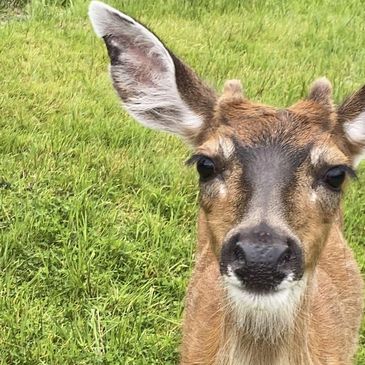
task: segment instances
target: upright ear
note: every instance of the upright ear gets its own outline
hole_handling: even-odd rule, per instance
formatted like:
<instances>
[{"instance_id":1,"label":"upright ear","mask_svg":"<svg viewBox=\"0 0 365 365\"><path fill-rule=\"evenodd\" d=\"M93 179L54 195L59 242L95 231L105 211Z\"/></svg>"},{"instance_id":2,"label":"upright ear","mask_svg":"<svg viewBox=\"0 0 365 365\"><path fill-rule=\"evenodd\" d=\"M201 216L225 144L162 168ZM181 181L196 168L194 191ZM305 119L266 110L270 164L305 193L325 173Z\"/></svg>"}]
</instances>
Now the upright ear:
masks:
<instances>
[{"instance_id":1,"label":"upright ear","mask_svg":"<svg viewBox=\"0 0 365 365\"><path fill-rule=\"evenodd\" d=\"M361 89L345 100L338 109L338 117L343 127L347 140L349 148L353 156L354 165L357 165L361 160L365 158L365 84Z\"/></svg>"},{"instance_id":2,"label":"upright ear","mask_svg":"<svg viewBox=\"0 0 365 365\"><path fill-rule=\"evenodd\" d=\"M146 28L128 16L107 5L97 1L92 1L89 8L89 14L94 30L98 36L104 39L111 62L110 71L114 86L129 113L138 121L148 127L173 133L185 138L192 144L196 144L196 137L212 116L216 97L214 92L200 81L194 73L169 51L155 35Z\"/></svg>"}]
</instances>

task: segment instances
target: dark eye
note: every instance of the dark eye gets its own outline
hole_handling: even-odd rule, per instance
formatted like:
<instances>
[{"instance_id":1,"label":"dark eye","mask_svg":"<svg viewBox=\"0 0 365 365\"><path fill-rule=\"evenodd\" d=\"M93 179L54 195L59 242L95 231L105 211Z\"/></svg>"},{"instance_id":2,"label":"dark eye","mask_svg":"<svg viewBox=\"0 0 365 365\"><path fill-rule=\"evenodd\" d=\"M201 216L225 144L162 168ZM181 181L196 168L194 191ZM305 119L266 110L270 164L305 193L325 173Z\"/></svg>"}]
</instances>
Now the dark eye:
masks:
<instances>
[{"instance_id":1,"label":"dark eye","mask_svg":"<svg viewBox=\"0 0 365 365\"><path fill-rule=\"evenodd\" d=\"M210 178L214 177L216 173L216 170L214 162L211 159L201 156L197 162L197 170L202 180L207 180Z\"/></svg>"},{"instance_id":2,"label":"dark eye","mask_svg":"<svg viewBox=\"0 0 365 365\"><path fill-rule=\"evenodd\" d=\"M331 169L327 171L323 179L324 182L332 189L336 191L340 191L340 189L345 179L346 175L346 171L340 166L332 168Z\"/></svg>"}]
</instances>

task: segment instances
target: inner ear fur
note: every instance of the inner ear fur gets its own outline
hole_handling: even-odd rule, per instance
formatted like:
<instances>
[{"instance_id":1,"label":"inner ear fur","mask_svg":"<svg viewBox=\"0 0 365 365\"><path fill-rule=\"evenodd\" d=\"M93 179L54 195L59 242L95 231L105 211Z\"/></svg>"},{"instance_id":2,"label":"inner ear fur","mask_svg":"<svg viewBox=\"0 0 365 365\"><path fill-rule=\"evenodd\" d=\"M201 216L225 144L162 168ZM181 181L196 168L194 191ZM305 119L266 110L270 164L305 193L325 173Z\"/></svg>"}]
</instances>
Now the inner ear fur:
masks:
<instances>
[{"instance_id":1,"label":"inner ear fur","mask_svg":"<svg viewBox=\"0 0 365 365\"><path fill-rule=\"evenodd\" d=\"M125 108L136 120L147 127L169 132L181 136L191 144L195 145L197 137L212 118L216 98L214 91L201 81L194 72L165 47L161 41L149 30L144 26L130 17L107 5L94 0L89 7L89 15L96 34L103 39L106 45L111 62L110 71L114 87L122 100Z\"/></svg>"},{"instance_id":2,"label":"inner ear fur","mask_svg":"<svg viewBox=\"0 0 365 365\"><path fill-rule=\"evenodd\" d=\"M338 120L346 137L348 146L353 156L355 166L365 157L365 84L356 92L347 98L345 100L337 109Z\"/></svg>"},{"instance_id":3,"label":"inner ear fur","mask_svg":"<svg viewBox=\"0 0 365 365\"><path fill-rule=\"evenodd\" d=\"M350 121L356 118L365 111L365 84L359 90L348 97L344 100L337 110L338 118L341 123L345 123Z\"/></svg>"}]
</instances>

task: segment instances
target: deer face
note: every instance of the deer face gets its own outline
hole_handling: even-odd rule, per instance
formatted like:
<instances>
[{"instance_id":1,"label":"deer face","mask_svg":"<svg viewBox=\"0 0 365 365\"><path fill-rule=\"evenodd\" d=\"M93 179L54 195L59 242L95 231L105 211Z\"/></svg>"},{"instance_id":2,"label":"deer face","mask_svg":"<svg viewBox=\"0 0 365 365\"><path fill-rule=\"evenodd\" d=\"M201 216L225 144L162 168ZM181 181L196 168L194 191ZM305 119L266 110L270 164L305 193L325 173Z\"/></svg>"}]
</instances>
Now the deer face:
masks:
<instances>
[{"instance_id":1,"label":"deer face","mask_svg":"<svg viewBox=\"0 0 365 365\"><path fill-rule=\"evenodd\" d=\"M145 126L177 134L195 149L188 163L196 165L200 178L200 199L202 220L229 296L233 302L250 301L252 305L257 305L257 298L263 301L276 295L281 297L283 306L292 297L299 298L305 287L305 280L313 271L327 239L331 225L337 217L344 184L348 177L354 176L354 168L365 148L365 88L361 89L337 108L332 104L330 83L325 79L320 79L313 84L306 99L286 109L278 109L253 103L243 96L240 85L237 81L227 81L223 95L219 97L199 80L193 72L178 59L147 29L129 17L102 3L92 1L90 15L96 33L104 39L111 61L110 69L114 87L131 115Z\"/></svg>"},{"instance_id":2,"label":"deer face","mask_svg":"<svg viewBox=\"0 0 365 365\"><path fill-rule=\"evenodd\" d=\"M354 175L350 153L330 97L330 84L322 78L313 85L309 99L284 110L277 109L255 104L237 95L233 96L227 91L218 101L214 118L215 129L212 133L203 132L207 139L199 147L190 162L196 162L200 177L201 203L214 251L220 261L221 274L230 282L254 293L265 293L292 285L303 277L304 272L313 270L327 238L328 231L338 211L343 185L347 177Z\"/></svg>"},{"instance_id":3,"label":"deer face","mask_svg":"<svg viewBox=\"0 0 365 365\"><path fill-rule=\"evenodd\" d=\"M259 307L270 313L275 312L278 327L277 313L290 317L304 292L306 281L313 271L327 239L332 222L337 218L344 184L349 177L354 176L352 157L343 124L344 117L338 114L332 104L330 97L331 90L328 81L321 79L312 86L308 99L284 110L277 109L255 104L236 94L232 96L228 89L233 85L229 82L224 94L218 101L213 123L216 127L212 133L202 132L207 137L198 147L190 162L194 162L200 175L200 203L209 239L220 265L220 270L229 299L240 309L239 314L248 322L247 310Z\"/></svg>"}]
</instances>

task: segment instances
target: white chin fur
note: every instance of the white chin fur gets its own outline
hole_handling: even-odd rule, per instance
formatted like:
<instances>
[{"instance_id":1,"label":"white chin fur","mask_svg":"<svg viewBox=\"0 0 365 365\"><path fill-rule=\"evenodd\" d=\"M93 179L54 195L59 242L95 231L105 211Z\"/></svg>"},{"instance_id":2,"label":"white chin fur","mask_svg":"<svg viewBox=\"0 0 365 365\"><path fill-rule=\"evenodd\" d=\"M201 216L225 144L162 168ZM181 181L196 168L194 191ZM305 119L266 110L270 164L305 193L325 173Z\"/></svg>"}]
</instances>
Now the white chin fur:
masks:
<instances>
[{"instance_id":1,"label":"white chin fur","mask_svg":"<svg viewBox=\"0 0 365 365\"><path fill-rule=\"evenodd\" d=\"M300 281L295 281L291 273L279 286L275 292L264 294L258 294L247 292L239 280L229 268L228 275L223 275L223 283L226 289L227 297L234 317L238 326L253 337L275 342L275 340L279 338L285 333L292 330L297 310L298 310L306 287L306 275Z\"/></svg>"}]
</instances>

